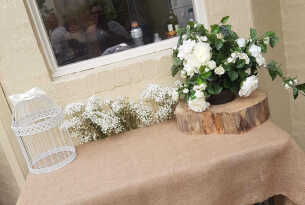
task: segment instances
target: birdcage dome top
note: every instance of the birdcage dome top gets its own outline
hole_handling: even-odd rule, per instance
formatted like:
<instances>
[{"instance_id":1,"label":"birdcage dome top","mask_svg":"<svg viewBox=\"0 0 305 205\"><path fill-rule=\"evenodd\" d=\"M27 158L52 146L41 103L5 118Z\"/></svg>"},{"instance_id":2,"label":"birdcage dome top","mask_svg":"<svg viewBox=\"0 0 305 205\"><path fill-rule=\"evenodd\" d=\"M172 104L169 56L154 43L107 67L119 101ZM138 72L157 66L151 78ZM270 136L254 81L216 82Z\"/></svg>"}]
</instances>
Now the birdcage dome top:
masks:
<instances>
[{"instance_id":1,"label":"birdcage dome top","mask_svg":"<svg viewBox=\"0 0 305 205\"><path fill-rule=\"evenodd\" d=\"M34 88L29 91L23 94L18 94L10 97L11 100L14 106L13 113L12 128L17 136L23 136L34 135L48 130L58 126L62 121L64 117L62 111L61 107L56 104L52 99L47 96L45 92L38 88Z\"/></svg>"}]
</instances>

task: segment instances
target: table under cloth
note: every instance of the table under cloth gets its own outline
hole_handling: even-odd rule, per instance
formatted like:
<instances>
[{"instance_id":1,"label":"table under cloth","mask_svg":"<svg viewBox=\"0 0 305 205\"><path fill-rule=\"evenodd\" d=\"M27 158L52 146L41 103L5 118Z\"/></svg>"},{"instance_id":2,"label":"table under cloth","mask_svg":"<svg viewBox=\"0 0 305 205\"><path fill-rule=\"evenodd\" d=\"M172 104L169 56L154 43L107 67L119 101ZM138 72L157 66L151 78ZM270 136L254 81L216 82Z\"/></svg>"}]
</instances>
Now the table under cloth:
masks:
<instances>
[{"instance_id":1,"label":"table under cloth","mask_svg":"<svg viewBox=\"0 0 305 205\"><path fill-rule=\"evenodd\" d=\"M247 205L263 201L271 196L280 194L287 197L296 204L305 205L305 155L288 134L269 121L245 134L239 135L188 135L179 131L174 121L136 130L96 142L81 146L77 149L78 153L77 159L67 166L52 173L40 175L31 174L27 177L26 184L16 205Z\"/></svg>"}]
</instances>

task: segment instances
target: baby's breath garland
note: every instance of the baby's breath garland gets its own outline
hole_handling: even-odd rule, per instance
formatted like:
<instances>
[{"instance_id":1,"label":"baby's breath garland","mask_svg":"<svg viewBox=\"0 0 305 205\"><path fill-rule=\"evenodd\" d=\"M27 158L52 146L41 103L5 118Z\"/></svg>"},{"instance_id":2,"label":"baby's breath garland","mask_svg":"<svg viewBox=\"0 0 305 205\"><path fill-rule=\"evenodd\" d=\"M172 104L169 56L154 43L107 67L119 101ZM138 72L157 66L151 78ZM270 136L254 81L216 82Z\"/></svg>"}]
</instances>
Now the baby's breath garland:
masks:
<instances>
[{"instance_id":1,"label":"baby's breath garland","mask_svg":"<svg viewBox=\"0 0 305 205\"><path fill-rule=\"evenodd\" d=\"M65 111L65 120L61 127L69 131L73 137L78 139L78 141L82 144L104 138L137 128L150 126L154 124L164 122L173 118L175 108L179 100L179 96L175 88L166 87L162 87L158 85L149 85L142 93L140 102L134 102L126 97L119 97L115 99L108 99L101 103L101 100L95 96L90 97L86 105L82 103L73 103L66 106Z\"/></svg>"}]
</instances>

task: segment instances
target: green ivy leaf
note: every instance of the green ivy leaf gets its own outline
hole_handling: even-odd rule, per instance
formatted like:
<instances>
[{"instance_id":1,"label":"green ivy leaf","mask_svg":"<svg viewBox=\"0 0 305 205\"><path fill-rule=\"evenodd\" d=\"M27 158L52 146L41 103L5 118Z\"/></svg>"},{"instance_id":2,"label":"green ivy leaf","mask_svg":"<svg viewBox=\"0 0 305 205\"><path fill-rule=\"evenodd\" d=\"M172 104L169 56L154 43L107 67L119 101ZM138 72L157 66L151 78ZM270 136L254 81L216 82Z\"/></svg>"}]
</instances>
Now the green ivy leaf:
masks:
<instances>
[{"instance_id":1,"label":"green ivy leaf","mask_svg":"<svg viewBox=\"0 0 305 205\"><path fill-rule=\"evenodd\" d=\"M269 74L271 77L273 81L279 76L279 77L283 77L283 75L282 70L278 67L276 62L275 61L271 61L267 66Z\"/></svg>"},{"instance_id":2,"label":"green ivy leaf","mask_svg":"<svg viewBox=\"0 0 305 205\"><path fill-rule=\"evenodd\" d=\"M296 88L293 88L293 95L294 99L297 99L299 95L299 91L298 88L294 87Z\"/></svg>"},{"instance_id":3,"label":"green ivy leaf","mask_svg":"<svg viewBox=\"0 0 305 205\"><path fill-rule=\"evenodd\" d=\"M213 25L211 25L211 33L214 34L218 34L220 29L219 25L215 24Z\"/></svg>"},{"instance_id":4,"label":"green ivy leaf","mask_svg":"<svg viewBox=\"0 0 305 205\"><path fill-rule=\"evenodd\" d=\"M176 75L180 70L178 66L174 65L171 67L172 75L174 78Z\"/></svg>"},{"instance_id":5,"label":"green ivy leaf","mask_svg":"<svg viewBox=\"0 0 305 205\"><path fill-rule=\"evenodd\" d=\"M210 95L217 95L221 93L223 89L223 87L217 84L212 84L209 88L208 86L208 90L207 90Z\"/></svg>"},{"instance_id":6,"label":"green ivy leaf","mask_svg":"<svg viewBox=\"0 0 305 205\"><path fill-rule=\"evenodd\" d=\"M232 82L238 79L239 75L238 76L238 72L234 71L230 71L229 73L228 71L228 75L230 79Z\"/></svg>"},{"instance_id":7,"label":"green ivy leaf","mask_svg":"<svg viewBox=\"0 0 305 205\"><path fill-rule=\"evenodd\" d=\"M207 72L205 73L200 74L200 78L205 81L206 80L213 74L211 72Z\"/></svg>"},{"instance_id":8,"label":"green ivy leaf","mask_svg":"<svg viewBox=\"0 0 305 205\"><path fill-rule=\"evenodd\" d=\"M219 50L223 47L224 44L222 40L218 39L217 39L215 43L216 49Z\"/></svg>"},{"instance_id":9,"label":"green ivy leaf","mask_svg":"<svg viewBox=\"0 0 305 205\"><path fill-rule=\"evenodd\" d=\"M245 65L245 60L239 60L236 66L239 70L240 69L244 67Z\"/></svg>"},{"instance_id":10,"label":"green ivy leaf","mask_svg":"<svg viewBox=\"0 0 305 205\"><path fill-rule=\"evenodd\" d=\"M231 16L226 16L222 18L221 21L222 24L226 24L228 21L230 17Z\"/></svg>"},{"instance_id":11,"label":"green ivy leaf","mask_svg":"<svg viewBox=\"0 0 305 205\"><path fill-rule=\"evenodd\" d=\"M253 28L251 28L250 31L250 35L252 40L256 41L257 39L257 31Z\"/></svg>"}]
</instances>

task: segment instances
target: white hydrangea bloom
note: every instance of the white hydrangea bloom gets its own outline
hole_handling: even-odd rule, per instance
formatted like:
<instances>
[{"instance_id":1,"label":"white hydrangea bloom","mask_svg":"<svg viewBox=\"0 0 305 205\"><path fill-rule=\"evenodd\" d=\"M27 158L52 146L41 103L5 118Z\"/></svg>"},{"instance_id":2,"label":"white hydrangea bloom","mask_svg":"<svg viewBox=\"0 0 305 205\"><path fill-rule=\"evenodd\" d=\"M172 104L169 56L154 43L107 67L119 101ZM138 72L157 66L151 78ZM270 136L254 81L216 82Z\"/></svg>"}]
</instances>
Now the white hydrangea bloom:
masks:
<instances>
[{"instance_id":1,"label":"white hydrangea bloom","mask_svg":"<svg viewBox=\"0 0 305 205\"><path fill-rule=\"evenodd\" d=\"M246 45L246 40L244 38L240 38L236 40L237 44L238 44L239 48L244 48Z\"/></svg>"},{"instance_id":2,"label":"white hydrangea bloom","mask_svg":"<svg viewBox=\"0 0 305 205\"><path fill-rule=\"evenodd\" d=\"M203 98L204 97L204 93L202 91L198 90L195 92L195 97L198 98Z\"/></svg>"},{"instance_id":3,"label":"white hydrangea bloom","mask_svg":"<svg viewBox=\"0 0 305 205\"><path fill-rule=\"evenodd\" d=\"M249 48L249 52L251 55L252 56L256 58L256 61L259 66L265 66L266 62L266 61L262 54L262 50L261 47L258 46L254 44Z\"/></svg>"},{"instance_id":4,"label":"white hydrangea bloom","mask_svg":"<svg viewBox=\"0 0 305 205\"><path fill-rule=\"evenodd\" d=\"M212 61L209 61L207 65L210 70L214 70L217 66L215 61L214 60L210 60Z\"/></svg>"},{"instance_id":5,"label":"white hydrangea bloom","mask_svg":"<svg viewBox=\"0 0 305 205\"><path fill-rule=\"evenodd\" d=\"M206 36L202 36L201 38L200 36L200 40L204 42L208 41L208 38Z\"/></svg>"},{"instance_id":6,"label":"white hydrangea bloom","mask_svg":"<svg viewBox=\"0 0 305 205\"><path fill-rule=\"evenodd\" d=\"M220 76L224 74L225 72L224 68L221 66L218 67L214 70L215 74Z\"/></svg>"},{"instance_id":7,"label":"white hydrangea bloom","mask_svg":"<svg viewBox=\"0 0 305 205\"><path fill-rule=\"evenodd\" d=\"M247 97L251 95L253 91L255 91L258 87L258 77L254 75L253 75L249 77L242 83L242 86L239 92L239 96L242 97Z\"/></svg>"},{"instance_id":8,"label":"white hydrangea bloom","mask_svg":"<svg viewBox=\"0 0 305 205\"><path fill-rule=\"evenodd\" d=\"M263 40L265 45L269 45L270 43L270 37L265 37L264 40Z\"/></svg>"},{"instance_id":9,"label":"white hydrangea bloom","mask_svg":"<svg viewBox=\"0 0 305 205\"><path fill-rule=\"evenodd\" d=\"M187 72L184 70L182 70L180 75L181 75L182 80L183 79L187 78Z\"/></svg>"},{"instance_id":10,"label":"white hydrangea bloom","mask_svg":"<svg viewBox=\"0 0 305 205\"><path fill-rule=\"evenodd\" d=\"M183 89L183 93L186 94L190 93L189 92L189 90L190 89L187 88Z\"/></svg>"},{"instance_id":11,"label":"white hydrangea bloom","mask_svg":"<svg viewBox=\"0 0 305 205\"><path fill-rule=\"evenodd\" d=\"M191 55L192 52L195 45L196 45L196 41L190 40L184 40L182 45L179 46L178 51L178 55L176 56L182 60L188 59L186 58L190 55Z\"/></svg>"},{"instance_id":12,"label":"white hydrangea bloom","mask_svg":"<svg viewBox=\"0 0 305 205\"><path fill-rule=\"evenodd\" d=\"M190 99L188 102L188 104L189 108L195 112L202 112L208 109L210 105L206 100L205 97L200 97L202 98L196 98L192 100Z\"/></svg>"},{"instance_id":13,"label":"white hydrangea bloom","mask_svg":"<svg viewBox=\"0 0 305 205\"><path fill-rule=\"evenodd\" d=\"M212 56L211 52L211 48L209 44L208 43L200 42L194 46L194 47L193 55L195 56L198 62L202 65L206 65L210 60Z\"/></svg>"},{"instance_id":14,"label":"white hydrangea bloom","mask_svg":"<svg viewBox=\"0 0 305 205\"><path fill-rule=\"evenodd\" d=\"M256 57L260 55L261 53L261 47L258 46L254 44L253 43L249 49L249 53L254 57Z\"/></svg>"},{"instance_id":15,"label":"white hydrangea bloom","mask_svg":"<svg viewBox=\"0 0 305 205\"><path fill-rule=\"evenodd\" d=\"M251 68L249 68L244 71L249 75L251 75Z\"/></svg>"},{"instance_id":16,"label":"white hydrangea bloom","mask_svg":"<svg viewBox=\"0 0 305 205\"><path fill-rule=\"evenodd\" d=\"M245 60L245 63L248 64L250 63L250 59L248 55L246 53L234 52L230 55L232 56L227 59L227 63L236 63L237 58L238 59Z\"/></svg>"},{"instance_id":17,"label":"white hydrangea bloom","mask_svg":"<svg viewBox=\"0 0 305 205\"><path fill-rule=\"evenodd\" d=\"M266 66L266 62L265 58L261 55L260 55L256 57L256 61L259 66Z\"/></svg>"},{"instance_id":18,"label":"white hydrangea bloom","mask_svg":"<svg viewBox=\"0 0 305 205\"><path fill-rule=\"evenodd\" d=\"M199 72L199 69L201 65L207 65L210 60L212 56L211 52L211 48L209 44L208 43L198 42L200 43L196 43L193 48L193 52L185 58L184 65L184 70L188 76L192 77L195 74Z\"/></svg>"},{"instance_id":19,"label":"white hydrangea bloom","mask_svg":"<svg viewBox=\"0 0 305 205\"><path fill-rule=\"evenodd\" d=\"M218 33L217 36L218 39L223 39L224 37L222 33Z\"/></svg>"}]
</instances>

